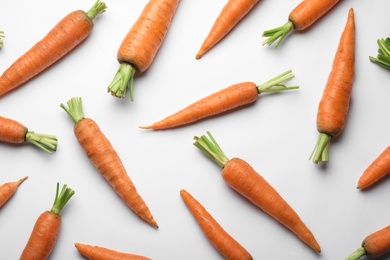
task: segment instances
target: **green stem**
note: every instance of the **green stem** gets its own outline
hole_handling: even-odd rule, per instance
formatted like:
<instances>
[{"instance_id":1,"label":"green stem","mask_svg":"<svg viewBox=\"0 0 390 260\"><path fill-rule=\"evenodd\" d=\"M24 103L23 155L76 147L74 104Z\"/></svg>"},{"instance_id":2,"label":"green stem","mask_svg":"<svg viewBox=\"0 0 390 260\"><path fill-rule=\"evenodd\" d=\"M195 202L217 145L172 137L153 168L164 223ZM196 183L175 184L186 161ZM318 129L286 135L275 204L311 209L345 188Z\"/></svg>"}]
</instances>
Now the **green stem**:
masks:
<instances>
[{"instance_id":1,"label":"green stem","mask_svg":"<svg viewBox=\"0 0 390 260\"><path fill-rule=\"evenodd\" d=\"M315 147L310 157L315 164L319 163L320 162L328 162L328 160L329 146L331 137L328 135L324 133L320 133L320 134Z\"/></svg>"},{"instance_id":2,"label":"green stem","mask_svg":"<svg viewBox=\"0 0 390 260\"><path fill-rule=\"evenodd\" d=\"M288 70L262 84L257 87L259 93L266 92L275 92L288 90L295 89L299 88L299 86L294 86L288 87L282 83L291 79L295 77L292 73L291 75L292 70Z\"/></svg>"},{"instance_id":3,"label":"green stem","mask_svg":"<svg viewBox=\"0 0 390 260\"><path fill-rule=\"evenodd\" d=\"M271 45L277 40L278 40L275 46L275 50L277 48L282 41L286 36L288 34L294 29L294 26L292 22L290 20L283 25L279 27L272 29L264 31L262 35L264 37L269 37L261 44L264 45Z\"/></svg>"},{"instance_id":4,"label":"green stem","mask_svg":"<svg viewBox=\"0 0 390 260\"><path fill-rule=\"evenodd\" d=\"M119 98L123 98L126 94L127 88L129 88L130 95L130 99L133 101L134 100L133 89L133 83L134 77L136 70L131 64L125 63L121 63L119 68L113 80L109 86L108 87L108 92L111 92L112 96L118 97Z\"/></svg>"},{"instance_id":5,"label":"green stem","mask_svg":"<svg viewBox=\"0 0 390 260\"><path fill-rule=\"evenodd\" d=\"M364 247L360 247L362 248L359 248L345 259L346 260L355 260L359 259L365 255L366 255L366 249L365 251Z\"/></svg>"},{"instance_id":6,"label":"green stem","mask_svg":"<svg viewBox=\"0 0 390 260\"><path fill-rule=\"evenodd\" d=\"M387 39L380 39L377 41L379 48L377 57L369 56L369 60L374 63L384 68L389 69L390 69L390 38L385 38Z\"/></svg>"},{"instance_id":7,"label":"green stem","mask_svg":"<svg viewBox=\"0 0 390 260\"><path fill-rule=\"evenodd\" d=\"M3 40L4 37L5 39L5 36L4 31L0 31L0 47L1 49L4 43Z\"/></svg>"},{"instance_id":8,"label":"green stem","mask_svg":"<svg viewBox=\"0 0 390 260\"><path fill-rule=\"evenodd\" d=\"M75 124L84 119L83 108L82 103L82 99L78 97L73 97L75 98L71 98L67 103L68 107L67 107L63 104L60 105L60 107L64 109L72 119Z\"/></svg>"},{"instance_id":9,"label":"green stem","mask_svg":"<svg viewBox=\"0 0 390 260\"><path fill-rule=\"evenodd\" d=\"M56 193L54 202L52 207L50 211L56 214L59 214L64 207L70 199L75 193L74 191L65 184L62 189L59 195L59 183L57 183L56 189Z\"/></svg>"},{"instance_id":10,"label":"green stem","mask_svg":"<svg viewBox=\"0 0 390 260\"><path fill-rule=\"evenodd\" d=\"M105 12L107 7L105 3L100 1L101 0L96 0L96 2L94 4L87 13L87 16L92 20L93 20L99 15Z\"/></svg>"},{"instance_id":11,"label":"green stem","mask_svg":"<svg viewBox=\"0 0 390 260\"><path fill-rule=\"evenodd\" d=\"M26 142L30 143L43 150L50 154L57 149L58 140L57 140L56 136L52 135L36 133L32 131L28 131L26 134L25 138Z\"/></svg>"},{"instance_id":12,"label":"green stem","mask_svg":"<svg viewBox=\"0 0 390 260\"><path fill-rule=\"evenodd\" d=\"M211 134L207 131L209 138L206 137L208 136L203 135L200 137L195 136L194 139L195 140L194 145L199 149L208 157L216 163L222 168L226 165L229 160L223 152Z\"/></svg>"}]
</instances>

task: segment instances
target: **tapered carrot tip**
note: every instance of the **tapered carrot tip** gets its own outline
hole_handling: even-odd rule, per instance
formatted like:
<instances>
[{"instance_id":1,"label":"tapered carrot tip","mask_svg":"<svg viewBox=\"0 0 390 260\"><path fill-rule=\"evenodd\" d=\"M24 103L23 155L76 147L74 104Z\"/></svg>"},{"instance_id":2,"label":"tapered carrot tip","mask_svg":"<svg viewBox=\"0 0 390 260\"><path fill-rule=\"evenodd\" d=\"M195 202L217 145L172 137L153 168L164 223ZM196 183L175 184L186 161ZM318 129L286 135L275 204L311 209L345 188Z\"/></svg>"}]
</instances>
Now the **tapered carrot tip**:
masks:
<instances>
[{"instance_id":1,"label":"tapered carrot tip","mask_svg":"<svg viewBox=\"0 0 390 260\"><path fill-rule=\"evenodd\" d=\"M29 176L25 176L25 177L21 179L16 182L17 186L20 186L28 177Z\"/></svg>"}]
</instances>

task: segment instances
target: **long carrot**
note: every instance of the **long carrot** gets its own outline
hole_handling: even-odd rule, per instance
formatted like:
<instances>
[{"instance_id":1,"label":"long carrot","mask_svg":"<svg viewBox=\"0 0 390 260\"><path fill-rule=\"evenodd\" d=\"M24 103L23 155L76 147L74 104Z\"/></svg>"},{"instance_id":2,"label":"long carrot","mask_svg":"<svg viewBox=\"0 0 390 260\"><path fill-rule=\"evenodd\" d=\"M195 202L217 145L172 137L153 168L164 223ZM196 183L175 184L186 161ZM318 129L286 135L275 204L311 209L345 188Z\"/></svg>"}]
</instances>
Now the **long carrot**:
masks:
<instances>
[{"instance_id":1,"label":"long carrot","mask_svg":"<svg viewBox=\"0 0 390 260\"><path fill-rule=\"evenodd\" d=\"M0 141L16 144L29 143L34 145L47 152L51 154L53 150L56 151L58 142L56 136L52 135L36 133L32 131L29 131L27 127L20 123L12 119L6 118L0 116Z\"/></svg>"},{"instance_id":2,"label":"long carrot","mask_svg":"<svg viewBox=\"0 0 390 260\"><path fill-rule=\"evenodd\" d=\"M258 207L294 233L299 238L317 252L321 251L320 247L312 233L304 223L295 211L269 183L246 162L239 158L228 159L211 134L207 132L209 138L203 134L201 137L194 137L195 140L194 145L198 148L208 157L216 163L222 168L222 178L229 186Z\"/></svg>"},{"instance_id":3,"label":"long carrot","mask_svg":"<svg viewBox=\"0 0 390 260\"><path fill-rule=\"evenodd\" d=\"M29 239L21 255L20 260L42 259L47 259L51 253L57 241L60 230L62 219L60 213L69 200L73 196L75 192L64 184L59 195L59 185L57 182L56 194L54 202L51 210L44 211L37 219L32 231Z\"/></svg>"},{"instance_id":4,"label":"long carrot","mask_svg":"<svg viewBox=\"0 0 390 260\"><path fill-rule=\"evenodd\" d=\"M152 63L165 38L180 0L149 0L142 12L123 40L117 52L117 59L120 66L113 80L108 87L108 91L115 97L123 98L126 94L127 88L129 88L131 101L134 99L133 88L133 81L136 72L141 73L147 70Z\"/></svg>"},{"instance_id":5,"label":"long carrot","mask_svg":"<svg viewBox=\"0 0 390 260\"><path fill-rule=\"evenodd\" d=\"M88 244L75 243L75 246L79 253L87 259L94 260L110 260L108 259L117 260L151 260L151 258L146 257L138 255L125 253L102 247L96 246L86 245Z\"/></svg>"},{"instance_id":6,"label":"long carrot","mask_svg":"<svg viewBox=\"0 0 390 260\"><path fill-rule=\"evenodd\" d=\"M332 68L321 99L319 105L317 115L317 129L320 134L316 145L310 157L314 163L323 162L328 162L328 155L330 139L339 135L342 131L345 125L349 109L349 106L355 71L354 72L355 56L355 29L354 12L352 8L349 11L347 21L339 42L338 48L334 58Z\"/></svg>"},{"instance_id":7,"label":"long carrot","mask_svg":"<svg viewBox=\"0 0 390 260\"><path fill-rule=\"evenodd\" d=\"M386 226L388 227L383 228L369 235L363 240L360 248L359 248L344 260L356 260L366 255L371 258L375 258L383 255L390 252L390 226Z\"/></svg>"},{"instance_id":8,"label":"long carrot","mask_svg":"<svg viewBox=\"0 0 390 260\"><path fill-rule=\"evenodd\" d=\"M256 4L260 0L228 0L228 1L221 11L210 31L199 50L196 56L197 59L199 59L225 37L252 9Z\"/></svg>"},{"instance_id":9,"label":"long carrot","mask_svg":"<svg viewBox=\"0 0 390 260\"><path fill-rule=\"evenodd\" d=\"M5 183L0 186L0 208L14 195L21 183L25 181L28 177L27 176L23 178L18 180L19 181L9 182Z\"/></svg>"},{"instance_id":10,"label":"long carrot","mask_svg":"<svg viewBox=\"0 0 390 260\"><path fill-rule=\"evenodd\" d=\"M93 22L94 18L105 11L106 5L98 0L96 2L88 12L77 10L70 13L60 21L38 42L14 62L0 77L0 97L25 83L35 76L42 72L47 68L63 57L83 41L91 32L94 26Z\"/></svg>"},{"instance_id":11,"label":"long carrot","mask_svg":"<svg viewBox=\"0 0 390 260\"><path fill-rule=\"evenodd\" d=\"M181 190L180 194L187 207L212 245L216 248L225 259L229 259L233 260L237 259L244 260L252 260L253 258L247 250L225 231L222 227L213 217L203 206L200 202L195 199L192 195L185 190Z\"/></svg>"},{"instance_id":12,"label":"long carrot","mask_svg":"<svg viewBox=\"0 0 390 260\"><path fill-rule=\"evenodd\" d=\"M89 159L98 171L106 180L125 203L132 210L140 217L152 226L158 229L158 225L151 214L149 209L144 201L137 191L135 186L128 175L120 158L110 142L103 133L96 122L90 118L85 118L83 112L82 102L81 98L72 98L67 102L68 106L67 108L63 103L61 106L69 115L75 124L74 127L74 133L80 145Z\"/></svg>"},{"instance_id":13,"label":"long carrot","mask_svg":"<svg viewBox=\"0 0 390 260\"><path fill-rule=\"evenodd\" d=\"M211 116L214 116L233 109L255 102L258 98L259 94L267 92L274 92L299 88L297 86L287 87L282 83L294 77L290 70L285 72L262 84L257 86L251 82L245 82L232 85L215 93L201 99L181 110L169 116L164 119L149 126L141 126L142 129L163 130L189 124Z\"/></svg>"},{"instance_id":14,"label":"long carrot","mask_svg":"<svg viewBox=\"0 0 390 260\"><path fill-rule=\"evenodd\" d=\"M288 17L288 21L283 25L279 27L272 29L264 31L262 37L268 37L263 43L263 45L271 45L277 40L278 40L275 46L276 49L279 45L288 34L294 30L298 31L302 31L308 28L313 24L320 18L326 14L331 8L337 4L341 0L304 0L294 8L290 13Z\"/></svg>"}]
</instances>

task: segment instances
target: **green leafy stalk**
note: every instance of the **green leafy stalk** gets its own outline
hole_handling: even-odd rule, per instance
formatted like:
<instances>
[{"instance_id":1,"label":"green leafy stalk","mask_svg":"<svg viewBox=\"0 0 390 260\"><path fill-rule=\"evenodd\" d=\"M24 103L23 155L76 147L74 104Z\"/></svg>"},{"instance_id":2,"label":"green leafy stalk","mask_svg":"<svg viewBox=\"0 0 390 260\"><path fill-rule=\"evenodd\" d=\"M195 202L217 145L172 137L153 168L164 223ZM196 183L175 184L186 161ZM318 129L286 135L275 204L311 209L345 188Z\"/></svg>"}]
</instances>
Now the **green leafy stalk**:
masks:
<instances>
[{"instance_id":1,"label":"green leafy stalk","mask_svg":"<svg viewBox=\"0 0 390 260\"><path fill-rule=\"evenodd\" d=\"M203 135L200 137L195 136L194 139L195 140L194 145L199 149L208 157L216 163L222 168L227 164L229 160L223 152L211 134L207 131L209 138L207 136Z\"/></svg>"},{"instance_id":2,"label":"green leafy stalk","mask_svg":"<svg viewBox=\"0 0 390 260\"><path fill-rule=\"evenodd\" d=\"M319 163L320 162L328 162L328 160L329 146L331 137L328 135L324 133L320 133L320 134L315 147L310 157L315 164Z\"/></svg>"},{"instance_id":3,"label":"green leafy stalk","mask_svg":"<svg viewBox=\"0 0 390 260\"><path fill-rule=\"evenodd\" d=\"M71 98L67 103L68 107L67 107L63 104L60 105L60 107L64 109L72 119L75 124L84 119L84 115L83 111L82 100L80 97L73 97L75 98Z\"/></svg>"},{"instance_id":4,"label":"green leafy stalk","mask_svg":"<svg viewBox=\"0 0 390 260\"><path fill-rule=\"evenodd\" d=\"M55 199L53 205L50 211L56 214L59 214L64 207L70 199L75 193L74 191L65 184L62 189L59 195L59 184L58 182L56 188L56 192Z\"/></svg>"},{"instance_id":5,"label":"green leafy stalk","mask_svg":"<svg viewBox=\"0 0 390 260\"><path fill-rule=\"evenodd\" d=\"M379 48L377 57L370 56L369 58L371 62L372 62L384 68L389 69L390 69L390 38L383 39L383 38L377 41Z\"/></svg>"},{"instance_id":6,"label":"green leafy stalk","mask_svg":"<svg viewBox=\"0 0 390 260\"><path fill-rule=\"evenodd\" d=\"M0 49L1 49L4 43L3 41L3 37L4 39L5 37L4 31L0 31Z\"/></svg>"},{"instance_id":7,"label":"green leafy stalk","mask_svg":"<svg viewBox=\"0 0 390 260\"><path fill-rule=\"evenodd\" d=\"M277 40L278 40L275 46L275 50L277 48L282 41L294 28L294 26L292 22L290 20L283 25L279 27L272 29L264 31L262 35L264 37L268 37L262 44L263 46L266 45L270 46L271 45Z\"/></svg>"},{"instance_id":8,"label":"green leafy stalk","mask_svg":"<svg viewBox=\"0 0 390 260\"><path fill-rule=\"evenodd\" d=\"M100 1L101 0L96 0L96 2L94 4L87 13L87 16L92 20L93 20L99 15L105 12L107 7L105 3Z\"/></svg>"},{"instance_id":9,"label":"green leafy stalk","mask_svg":"<svg viewBox=\"0 0 390 260\"><path fill-rule=\"evenodd\" d=\"M113 80L109 86L108 87L108 92L110 92L112 96L120 98L124 98L126 94L128 87L129 89L131 102L132 101L134 100L133 87L134 76L136 72L136 70L131 64L125 63L121 63L119 68Z\"/></svg>"},{"instance_id":10,"label":"green leafy stalk","mask_svg":"<svg viewBox=\"0 0 390 260\"><path fill-rule=\"evenodd\" d=\"M276 92L288 90L295 89L299 88L299 86L294 86L288 87L282 83L295 77L294 76L291 72L292 72L292 70L288 70L262 84L257 87L259 93L266 92Z\"/></svg>"},{"instance_id":11,"label":"green leafy stalk","mask_svg":"<svg viewBox=\"0 0 390 260\"><path fill-rule=\"evenodd\" d=\"M26 134L25 138L26 142L30 143L50 154L57 149L58 140L57 140L56 136L52 135L36 133L32 131L28 131Z\"/></svg>"},{"instance_id":12,"label":"green leafy stalk","mask_svg":"<svg viewBox=\"0 0 390 260\"><path fill-rule=\"evenodd\" d=\"M360 247L362 248L359 248L345 259L346 260L357 260L364 256L365 254L366 256L366 249L365 251L364 247Z\"/></svg>"}]
</instances>

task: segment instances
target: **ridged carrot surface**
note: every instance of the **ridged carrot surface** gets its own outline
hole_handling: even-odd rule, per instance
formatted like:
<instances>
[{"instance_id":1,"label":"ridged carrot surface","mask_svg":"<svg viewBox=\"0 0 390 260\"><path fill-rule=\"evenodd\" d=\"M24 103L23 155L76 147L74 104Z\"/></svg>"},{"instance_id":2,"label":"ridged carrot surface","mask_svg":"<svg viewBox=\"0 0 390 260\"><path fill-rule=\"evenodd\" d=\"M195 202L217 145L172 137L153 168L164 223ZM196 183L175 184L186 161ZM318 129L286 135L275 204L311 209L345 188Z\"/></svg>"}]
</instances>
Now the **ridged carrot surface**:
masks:
<instances>
[{"instance_id":1,"label":"ridged carrot surface","mask_svg":"<svg viewBox=\"0 0 390 260\"><path fill-rule=\"evenodd\" d=\"M96 246L87 245L87 244L76 243L75 246L79 253L87 259L92 260L151 260L151 258L146 257L138 255L131 254L125 253L110 249L102 247Z\"/></svg>"}]
</instances>

